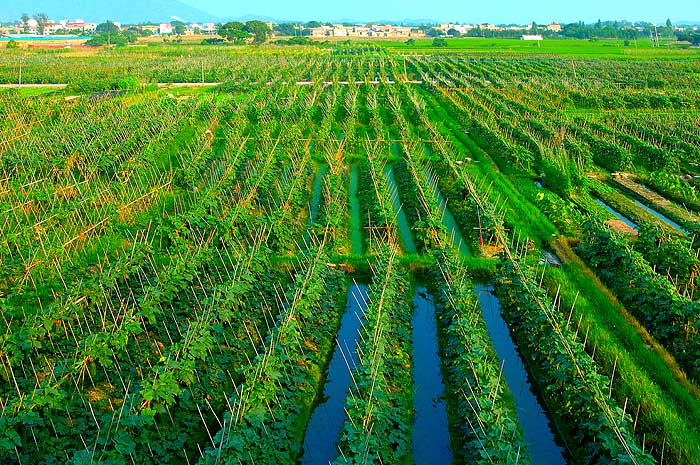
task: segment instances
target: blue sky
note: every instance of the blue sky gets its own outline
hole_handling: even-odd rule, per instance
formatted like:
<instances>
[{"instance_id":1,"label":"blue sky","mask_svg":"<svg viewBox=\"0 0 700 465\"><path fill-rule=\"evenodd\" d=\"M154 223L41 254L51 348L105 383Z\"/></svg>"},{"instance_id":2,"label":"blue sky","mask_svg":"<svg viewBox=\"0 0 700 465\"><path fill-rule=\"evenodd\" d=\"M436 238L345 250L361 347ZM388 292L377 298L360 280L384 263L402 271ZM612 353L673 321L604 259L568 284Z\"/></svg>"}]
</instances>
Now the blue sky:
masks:
<instances>
[{"instance_id":1,"label":"blue sky","mask_svg":"<svg viewBox=\"0 0 700 465\"><path fill-rule=\"evenodd\" d=\"M577 1L557 0L419 0L352 0L348 1L320 0L259 0L252 2L229 0L181 0L186 3L221 17L236 17L252 14L291 20L327 20L350 19L361 21L388 19L398 20L407 19L431 19L443 21L509 23L526 23L534 20L539 23L584 21L593 22L599 19L625 19L633 21L642 20L661 23L670 17L672 21L700 21L700 7L697 0L654 1L648 0L581 0Z\"/></svg>"}]
</instances>

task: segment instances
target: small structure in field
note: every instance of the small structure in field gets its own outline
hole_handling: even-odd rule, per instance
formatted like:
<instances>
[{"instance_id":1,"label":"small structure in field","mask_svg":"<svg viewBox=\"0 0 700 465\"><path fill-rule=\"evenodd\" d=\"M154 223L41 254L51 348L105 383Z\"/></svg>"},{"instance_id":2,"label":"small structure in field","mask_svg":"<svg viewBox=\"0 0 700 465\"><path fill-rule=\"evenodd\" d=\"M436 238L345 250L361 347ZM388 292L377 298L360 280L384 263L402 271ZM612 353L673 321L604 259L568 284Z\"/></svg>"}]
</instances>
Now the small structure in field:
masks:
<instances>
[{"instance_id":1,"label":"small structure in field","mask_svg":"<svg viewBox=\"0 0 700 465\"><path fill-rule=\"evenodd\" d=\"M543 40L543 36L539 34L525 34L521 36L521 40L528 41L541 41Z\"/></svg>"},{"instance_id":2,"label":"small structure in field","mask_svg":"<svg viewBox=\"0 0 700 465\"><path fill-rule=\"evenodd\" d=\"M540 263L541 263L556 267L561 267L561 263L557 257L557 256L551 253L552 252L543 251L542 254L542 258Z\"/></svg>"}]
</instances>

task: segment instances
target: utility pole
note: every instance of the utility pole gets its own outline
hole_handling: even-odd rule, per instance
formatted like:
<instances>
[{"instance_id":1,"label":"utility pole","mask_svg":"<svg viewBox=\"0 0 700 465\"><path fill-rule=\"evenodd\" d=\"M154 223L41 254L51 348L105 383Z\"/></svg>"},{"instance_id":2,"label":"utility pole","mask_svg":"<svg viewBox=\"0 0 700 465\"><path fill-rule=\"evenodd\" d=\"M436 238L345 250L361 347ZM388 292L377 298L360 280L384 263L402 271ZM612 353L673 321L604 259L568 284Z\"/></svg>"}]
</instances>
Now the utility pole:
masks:
<instances>
[{"instance_id":1,"label":"utility pole","mask_svg":"<svg viewBox=\"0 0 700 465\"><path fill-rule=\"evenodd\" d=\"M19 87L23 86L22 85L22 70L23 60L24 59L20 58L19 69Z\"/></svg>"},{"instance_id":2,"label":"utility pole","mask_svg":"<svg viewBox=\"0 0 700 465\"><path fill-rule=\"evenodd\" d=\"M660 46L659 41L658 30L656 25L654 25L655 39L656 43L656 47L658 47Z\"/></svg>"}]
</instances>

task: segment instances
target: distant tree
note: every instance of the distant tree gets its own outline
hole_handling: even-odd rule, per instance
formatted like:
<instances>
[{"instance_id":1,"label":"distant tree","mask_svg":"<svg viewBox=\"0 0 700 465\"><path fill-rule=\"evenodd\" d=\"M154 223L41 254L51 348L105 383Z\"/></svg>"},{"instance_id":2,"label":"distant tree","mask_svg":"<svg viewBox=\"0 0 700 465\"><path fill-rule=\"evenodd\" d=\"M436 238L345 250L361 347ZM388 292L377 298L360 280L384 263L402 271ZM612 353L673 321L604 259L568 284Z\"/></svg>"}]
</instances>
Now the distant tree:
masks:
<instances>
[{"instance_id":1,"label":"distant tree","mask_svg":"<svg viewBox=\"0 0 700 465\"><path fill-rule=\"evenodd\" d=\"M539 32L539 27L537 23L533 21L531 25L531 29L532 33L536 33L535 34Z\"/></svg>"},{"instance_id":2,"label":"distant tree","mask_svg":"<svg viewBox=\"0 0 700 465\"><path fill-rule=\"evenodd\" d=\"M425 32L426 36L431 37L438 37L444 34L443 31L440 30L435 28L430 28Z\"/></svg>"},{"instance_id":3,"label":"distant tree","mask_svg":"<svg viewBox=\"0 0 700 465\"><path fill-rule=\"evenodd\" d=\"M296 26L291 23L282 23L275 25L274 30L278 35L285 36L296 36Z\"/></svg>"},{"instance_id":4,"label":"distant tree","mask_svg":"<svg viewBox=\"0 0 700 465\"><path fill-rule=\"evenodd\" d=\"M671 21L669 17L666 21L663 33L666 37L672 37L673 35L673 26Z\"/></svg>"},{"instance_id":5,"label":"distant tree","mask_svg":"<svg viewBox=\"0 0 700 465\"><path fill-rule=\"evenodd\" d=\"M28 27L28 23L30 19L30 17L28 14L24 13L23 13L20 20L23 30L23 32L29 32L27 31Z\"/></svg>"},{"instance_id":6,"label":"distant tree","mask_svg":"<svg viewBox=\"0 0 700 465\"><path fill-rule=\"evenodd\" d=\"M97 25L95 32L99 34L102 33L117 35L120 31L119 27L116 26L113 22L109 21Z\"/></svg>"},{"instance_id":7,"label":"distant tree","mask_svg":"<svg viewBox=\"0 0 700 465\"><path fill-rule=\"evenodd\" d=\"M147 37L153 35L153 32L150 30L135 26L128 27L128 31L136 35L137 36L143 37Z\"/></svg>"},{"instance_id":8,"label":"distant tree","mask_svg":"<svg viewBox=\"0 0 700 465\"><path fill-rule=\"evenodd\" d=\"M232 21L221 25L218 28L218 35L224 38L228 41L233 42L240 42L251 36L247 31L244 30L245 24L236 21Z\"/></svg>"},{"instance_id":9,"label":"distant tree","mask_svg":"<svg viewBox=\"0 0 700 465\"><path fill-rule=\"evenodd\" d=\"M291 37L287 39L277 39L274 43L278 45L313 45L313 41L308 37L294 36L296 37Z\"/></svg>"},{"instance_id":10,"label":"distant tree","mask_svg":"<svg viewBox=\"0 0 700 465\"><path fill-rule=\"evenodd\" d=\"M414 46L415 44L415 39L411 38L407 39L409 40L406 40L405 44L409 46Z\"/></svg>"},{"instance_id":11,"label":"distant tree","mask_svg":"<svg viewBox=\"0 0 700 465\"><path fill-rule=\"evenodd\" d=\"M122 46L127 44L136 42L141 32L136 32L132 30L120 30L113 22L108 21L98 25L95 32L96 32L95 36L84 44L86 45L93 46L100 46L105 45L109 46L113 45Z\"/></svg>"},{"instance_id":12,"label":"distant tree","mask_svg":"<svg viewBox=\"0 0 700 465\"><path fill-rule=\"evenodd\" d=\"M135 42L136 38L135 34L128 33L126 34L121 32L116 34L106 33L101 33L94 36L84 44L90 46L101 46L105 45L118 46L123 46L131 42Z\"/></svg>"},{"instance_id":13,"label":"distant tree","mask_svg":"<svg viewBox=\"0 0 700 465\"><path fill-rule=\"evenodd\" d=\"M478 24L476 27L471 29L467 32L467 36L472 37L481 37L483 36L483 32L480 26Z\"/></svg>"},{"instance_id":14,"label":"distant tree","mask_svg":"<svg viewBox=\"0 0 700 465\"><path fill-rule=\"evenodd\" d=\"M460 37L461 35L461 33L457 30L453 28L451 28L447 30L447 35L449 35L453 37Z\"/></svg>"},{"instance_id":15,"label":"distant tree","mask_svg":"<svg viewBox=\"0 0 700 465\"><path fill-rule=\"evenodd\" d=\"M696 46L700 45L700 33L694 32L679 32L677 35L678 40L681 41L685 41L690 42L692 45Z\"/></svg>"},{"instance_id":16,"label":"distant tree","mask_svg":"<svg viewBox=\"0 0 700 465\"><path fill-rule=\"evenodd\" d=\"M446 39L442 38L434 38L432 44L433 47L447 47L448 45Z\"/></svg>"},{"instance_id":17,"label":"distant tree","mask_svg":"<svg viewBox=\"0 0 700 465\"><path fill-rule=\"evenodd\" d=\"M254 36L254 43L259 44L264 42L268 38L272 31L271 30L267 23L257 20L252 20L245 23L243 30L248 33Z\"/></svg>"},{"instance_id":18,"label":"distant tree","mask_svg":"<svg viewBox=\"0 0 700 465\"><path fill-rule=\"evenodd\" d=\"M310 21L305 24L305 27L310 29L317 28L321 26L323 24L317 21Z\"/></svg>"},{"instance_id":19,"label":"distant tree","mask_svg":"<svg viewBox=\"0 0 700 465\"><path fill-rule=\"evenodd\" d=\"M44 34L45 30L47 24L49 19L47 14L45 13L38 13L33 16L34 20L37 21L38 29L39 34Z\"/></svg>"},{"instance_id":20,"label":"distant tree","mask_svg":"<svg viewBox=\"0 0 700 465\"><path fill-rule=\"evenodd\" d=\"M173 27L173 31L176 35L180 36L185 34L187 29L186 24L180 21L175 21L171 23Z\"/></svg>"},{"instance_id":21,"label":"distant tree","mask_svg":"<svg viewBox=\"0 0 700 465\"><path fill-rule=\"evenodd\" d=\"M123 36L126 41L126 43L133 43L137 41L139 36L135 33L127 30L128 31L122 31L119 35Z\"/></svg>"},{"instance_id":22,"label":"distant tree","mask_svg":"<svg viewBox=\"0 0 700 465\"><path fill-rule=\"evenodd\" d=\"M201 44L204 45L221 45L224 43L223 39L219 38L207 38L202 40Z\"/></svg>"}]
</instances>

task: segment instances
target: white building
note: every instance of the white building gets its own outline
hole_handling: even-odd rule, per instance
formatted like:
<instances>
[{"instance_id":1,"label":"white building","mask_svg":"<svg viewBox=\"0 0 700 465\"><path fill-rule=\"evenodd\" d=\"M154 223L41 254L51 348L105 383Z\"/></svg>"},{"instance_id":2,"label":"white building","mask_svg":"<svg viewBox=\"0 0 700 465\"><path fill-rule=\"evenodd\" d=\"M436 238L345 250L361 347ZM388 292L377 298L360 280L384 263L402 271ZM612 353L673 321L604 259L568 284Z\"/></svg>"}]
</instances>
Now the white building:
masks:
<instances>
[{"instance_id":1,"label":"white building","mask_svg":"<svg viewBox=\"0 0 700 465\"><path fill-rule=\"evenodd\" d=\"M337 37L348 37L349 35L348 30L342 27L335 27L332 31L332 36Z\"/></svg>"},{"instance_id":2,"label":"white building","mask_svg":"<svg viewBox=\"0 0 700 465\"><path fill-rule=\"evenodd\" d=\"M348 30L348 35L354 37L369 37L371 34L371 28L366 26L354 26Z\"/></svg>"},{"instance_id":3,"label":"white building","mask_svg":"<svg viewBox=\"0 0 700 465\"><path fill-rule=\"evenodd\" d=\"M448 23L444 23L438 28L446 34L447 34L449 30L453 29L462 34L467 34L474 27L471 25L463 25Z\"/></svg>"},{"instance_id":4,"label":"white building","mask_svg":"<svg viewBox=\"0 0 700 465\"><path fill-rule=\"evenodd\" d=\"M28 32L37 34L38 30L38 22L34 19L29 19L26 23L26 27L28 31Z\"/></svg>"},{"instance_id":5,"label":"white building","mask_svg":"<svg viewBox=\"0 0 700 465\"><path fill-rule=\"evenodd\" d=\"M543 40L543 36L538 34L525 34L521 36L521 39L525 41L541 41Z\"/></svg>"},{"instance_id":6,"label":"white building","mask_svg":"<svg viewBox=\"0 0 700 465\"><path fill-rule=\"evenodd\" d=\"M169 23L161 23L159 26L159 34L162 35L169 35L173 33L173 28L171 24Z\"/></svg>"},{"instance_id":7,"label":"white building","mask_svg":"<svg viewBox=\"0 0 700 465\"><path fill-rule=\"evenodd\" d=\"M310 34L311 37L325 37L331 34L332 28L324 25L316 28L312 28Z\"/></svg>"},{"instance_id":8,"label":"white building","mask_svg":"<svg viewBox=\"0 0 700 465\"><path fill-rule=\"evenodd\" d=\"M63 25L59 23L55 23L51 20L49 23L45 25L44 29L44 33L45 35L49 35L54 34L64 29Z\"/></svg>"},{"instance_id":9,"label":"white building","mask_svg":"<svg viewBox=\"0 0 700 465\"><path fill-rule=\"evenodd\" d=\"M77 30L87 32L91 32L95 30L98 24L91 23L87 23L82 19L77 19L74 21L69 21L65 23L64 28L69 31L73 30Z\"/></svg>"}]
</instances>

